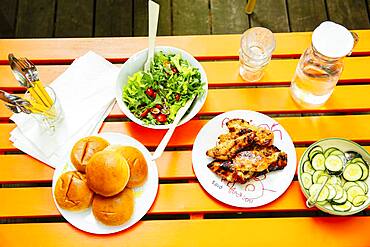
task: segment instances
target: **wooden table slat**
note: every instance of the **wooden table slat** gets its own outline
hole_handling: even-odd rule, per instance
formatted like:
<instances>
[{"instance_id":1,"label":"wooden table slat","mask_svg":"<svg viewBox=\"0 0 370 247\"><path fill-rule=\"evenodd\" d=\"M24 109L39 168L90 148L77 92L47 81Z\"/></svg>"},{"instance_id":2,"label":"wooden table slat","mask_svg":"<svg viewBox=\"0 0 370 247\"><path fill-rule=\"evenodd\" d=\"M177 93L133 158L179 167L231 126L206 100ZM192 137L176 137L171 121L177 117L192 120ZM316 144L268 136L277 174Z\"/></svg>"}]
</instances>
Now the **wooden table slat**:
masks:
<instances>
[{"instance_id":1,"label":"wooden table slat","mask_svg":"<svg viewBox=\"0 0 370 247\"><path fill-rule=\"evenodd\" d=\"M238 33L240 34L250 27L249 16L245 14L244 8L245 6L245 1L241 0L232 0L226 1L210 0L210 10L212 14L212 22L210 23L212 28L212 34L227 34Z\"/></svg>"},{"instance_id":2,"label":"wooden table slat","mask_svg":"<svg viewBox=\"0 0 370 247\"><path fill-rule=\"evenodd\" d=\"M307 0L303 1L299 0L287 0L287 3L289 15L289 23L292 31L296 32L299 31L311 31L315 29L320 23L327 20L326 8L325 4L325 0Z\"/></svg>"},{"instance_id":3,"label":"wooden table slat","mask_svg":"<svg viewBox=\"0 0 370 247\"><path fill-rule=\"evenodd\" d=\"M17 1L11 0L2 0L2 4L0 6L0 20L2 24L0 26L0 38L9 38L14 37L15 31L15 22L17 10Z\"/></svg>"},{"instance_id":4,"label":"wooden table slat","mask_svg":"<svg viewBox=\"0 0 370 247\"><path fill-rule=\"evenodd\" d=\"M49 37L53 36L54 26L54 18L56 10L55 6L57 1L55 0L31 0L33 1L25 0L18 0L16 30L15 36L20 38L27 37L33 38L38 37ZM30 21L30 14L28 13L32 13L32 21Z\"/></svg>"},{"instance_id":5,"label":"wooden table slat","mask_svg":"<svg viewBox=\"0 0 370 247\"><path fill-rule=\"evenodd\" d=\"M69 62L91 50L92 50L110 60L117 62L124 61L138 51L147 47L147 37L125 37L123 38L96 38L92 39L86 38L50 39L4 39L0 40L0 64L7 64L7 59L8 53L13 53L19 56L23 56L32 60L36 63L50 64L51 63L64 63ZM229 35L199 35L158 37L156 40L156 45L166 45L178 47L187 51L200 60L204 59L237 58L240 45L240 34L231 34ZM311 32L302 32L300 33L276 33L276 49L274 52L274 57L297 57L310 45L311 39ZM352 55L361 55L370 54L370 30L356 30L360 37L360 41L354 49Z\"/></svg>"},{"instance_id":6,"label":"wooden table slat","mask_svg":"<svg viewBox=\"0 0 370 247\"><path fill-rule=\"evenodd\" d=\"M51 182L54 170L54 169L27 155L20 155L0 155L0 184L9 183L23 183L46 182ZM191 157L191 151L165 151L161 157L156 161L159 175L159 179L175 180L194 179L195 175L192 168ZM297 166L301 156L306 148L296 148L297 160ZM370 154L370 146L364 146L364 147Z\"/></svg>"},{"instance_id":7,"label":"wooden table slat","mask_svg":"<svg viewBox=\"0 0 370 247\"><path fill-rule=\"evenodd\" d=\"M368 112L370 109L370 99L369 94L370 86L364 85L354 85L350 86L337 86L333 94L324 106L312 108L304 108L295 103L290 94L290 88L286 87L276 88L254 88L232 89L210 89L205 103L198 115L213 115L237 109L247 109L264 113L268 113L279 114L284 113L333 112ZM0 120L7 120L13 113L2 104L0 104ZM121 118L125 116L116 104L109 116L116 118Z\"/></svg>"},{"instance_id":8,"label":"wooden table slat","mask_svg":"<svg viewBox=\"0 0 370 247\"><path fill-rule=\"evenodd\" d=\"M290 32L289 22L288 11L285 0L265 0L263 1L257 1L252 15L250 15L251 25L253 27L265 27L269 29L273 32Z\"/></svg>"},{"instance_id":9,"label":"wooden table slat","mask_svg":"<svg viewBox=\"0 0 370 247\"><path fill-rule=\"evenodd\" d=\"M232 245L237 246L241 244L240 233L236 234L236 230L241 231L242 229L247 232L248 236L244 242L251 246L297 246L309 247L313 245L338 246L368 246L370 239L369 231L370 217L313 217L281 218L241 219L177 220L146 221L140 222L128 230L116 234L106 235L94 235L83 232L66 223L37 223L0 225L0 234L3 246L91 246L112 246L151 246L155 245L168 246L221 246Z\"/></svg>"},{"instance_id":10,"label":"wooden table slat","mask_svg":"<svg viewBox=\"0 0 370 247\"><path fill-rule=\"evenodd\" d=\"M159 185L159 189L156 200L148 213L153 214L193 213L201 212L205 213L239 212L239 211L252 212L292 211L304 211L308 210L305 204L304 196L300 190L299 183L294 180L284 195L272 203L260 207L248 209L244 209L228 206L219 202L205 192L202 188L200 184L196 183L172 184L163 184ZM0 189L0 197L8 199L0 204L0 218L31 217L42 217L61 216L54 203L52 195L51 187L35 187L33 188L4 188Z\"/></svg>"},{"instance_id":11,"label":"wooden table slat","mask_svg":"<svg viewBox=\"0 0 370 247\"><path fill-rule=\"evenodd\" d=\"M95 31L94 35L99 37L106 36L104 37L117 35L118 36L132 36L133 32L133 1L121 0L111 0L109 1L103 0L96 1L95 22Z\"/></svg>"},{"instance_id":12,"label":"wooden table slat","mask_svg":"<svg viewBox=\"0 0 370 247\"><path fill-rule=\"evenodd\" d=\"M55 14L56 16L55 25L55 30L54 37L92 37L95 23L94 22L94 13L95 11L94 0L66 0L58 2L58 8Z\"/></svg>"},{"instance_id":13,"label":"wooden table slat","mask_svg":"<svg viewBox=\"0 0 370 247\"><path fill-rule=\"evenodd\" d=\"M297 144L306 144L311 143L319 139L329 137L340 137L349 139L354 141L365 142L370 142L370 132L364 131L368 129L368 124L370 121L370 115L344 115L342 116L323 116L301 117L285 117L275 118L289 133L293 141ZM148 147L156 147L165 134L165 130L155 130L146 128L138 125L132 122L105 122L100 130L103 132L117 132L129 135L138 140ZM179 127L175 130L174 134L167 147L189 147L193 145L196 136L199 131L207 122L206 120L191 120L186 124ZM0 151L4 151L15 150L9 139L9 134L16 124L0 124Z\"/></svg>"},{"instance_id":14,"label":"wooden table slat","mask_svg":"<svg viewBox=\"0 0 370 247\"><path fill-rule=\"evenodd\" d=\"M147 214L171 214L204 213L216 213L257 212L261 213L272 212L285 212L310 211L308 210L318 211L316 207L310 209L306 207L305 198L301 191L300 186L298 181L293 181L285 193L273 202L260 207L250 208L241 208L229 206L218 201L204 191L200 184L196 183L166 184L160 184L156 200ZM0 218L48 217L54 217L61 216L54 203L51 187L35 187L33 188L4 188L0 189L0 194L1 198L8 198L0 206Z\"/></svg>"},{"instance_id":15,"label":"wooden table slat","mask_svg":"<svg viewBox=\"0 0 370 247\"><path fill-rule=\"evenodd\" d=\"M364 28L370 28L369 12L367 11L366 0L349 1L333 0L326 0L326 3L328 15L332 21L336 22L343 25L347 28L350 29L354 27L361 29Z\"/></svg>"},{"instance_id":16,"label":"wooden table slat","mask_svg":"<svg viewBox=\"0 0 370 247\"><path fill-rule=\"evenodd\" d=\"M245 82L239 75L239 61L200 62L207 73L208 82L210 87L239 86L247 86L254 85L258 86L263 85L289 85L294 74L299 59L273 59L267 67L264 75L260 81L256 82ZM346 57L344 62L345 66L338 84L359 83L367 84L370 83L370 70L367 69L367 64L370 63L370 57ZM46 84L48 84L54 80L65 71L68 65L38 65L41 80ZM24 90L15 79L8 65L0 65L0 88L4 90ZM122 64L117 64L118 68Z\"/></svg>"}]
</instances>

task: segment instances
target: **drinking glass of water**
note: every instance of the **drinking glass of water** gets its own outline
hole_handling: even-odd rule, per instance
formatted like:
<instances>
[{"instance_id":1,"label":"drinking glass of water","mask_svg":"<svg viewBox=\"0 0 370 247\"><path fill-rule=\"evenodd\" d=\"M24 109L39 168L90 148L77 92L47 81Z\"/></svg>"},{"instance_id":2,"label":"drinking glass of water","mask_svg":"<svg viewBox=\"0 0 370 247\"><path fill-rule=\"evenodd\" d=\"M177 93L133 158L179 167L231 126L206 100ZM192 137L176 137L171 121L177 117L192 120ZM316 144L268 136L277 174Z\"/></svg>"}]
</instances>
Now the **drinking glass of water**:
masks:
<instances>
[{"instance_id":1,"label":"drinking glass of water","mask_svg":"<svg viewBox=\"0 0 370 247\"><path fill-rule=\"evenodd\" d=\"M261 27L255 27L249 29L243 33L241 40L241 45L239 53L240 69L240 74L243 79L251 82L258 81L262 78L264 69L271 59L272 52L274 51L276 45L274 36L272 32L268 29Z\"/></svg>"}]
</instances>

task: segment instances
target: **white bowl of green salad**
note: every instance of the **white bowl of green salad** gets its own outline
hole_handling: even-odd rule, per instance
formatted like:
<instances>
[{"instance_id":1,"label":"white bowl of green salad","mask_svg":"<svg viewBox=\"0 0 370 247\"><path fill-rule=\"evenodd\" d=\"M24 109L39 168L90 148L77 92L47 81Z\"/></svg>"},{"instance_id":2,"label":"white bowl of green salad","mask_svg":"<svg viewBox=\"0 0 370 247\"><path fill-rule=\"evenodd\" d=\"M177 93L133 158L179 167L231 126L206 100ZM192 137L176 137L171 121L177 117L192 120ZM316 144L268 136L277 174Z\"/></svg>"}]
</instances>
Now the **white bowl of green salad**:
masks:
<instances>
[{"instance_id":1,"label":"white bowl of green salad","mask_svg":"<svg viewBox=\"0 0 370 247\"><path fill-rule=\"evenodd\" d=\"M369 174L370 154L365 149L355 142L341 138L328 138L317 141L306 149L300 160L298 170L298 178L302 191L306 198L317 198L315 206L321 210L330 214L339 215L351 215L359 212L367 208L370 204L370 178ZM319 192L324 182L324 188Z\"/></svg>"},{"instance_id":2,"label":"white bowl of green salad","mask_svg":"<svg viewBox=\"0 0 370 247\"><path fill-rule=\"evenodd\" d=\"M116 90L116 99L120 108L126 116L134 122L142 126L154 129L168 129L173 121L178 110L192 97L196 97L192 105L180 122L179 125L186 123L198 113L205 102L208 90L208 83L205 71L199 62L191 55L187 52L178 48L165 46L157 46L155 49L155 54L149 71L144 71L144 64L147 58L148 49L141 50L129 58L122 66L117 79Z\"/></svg>"}]
</instances>

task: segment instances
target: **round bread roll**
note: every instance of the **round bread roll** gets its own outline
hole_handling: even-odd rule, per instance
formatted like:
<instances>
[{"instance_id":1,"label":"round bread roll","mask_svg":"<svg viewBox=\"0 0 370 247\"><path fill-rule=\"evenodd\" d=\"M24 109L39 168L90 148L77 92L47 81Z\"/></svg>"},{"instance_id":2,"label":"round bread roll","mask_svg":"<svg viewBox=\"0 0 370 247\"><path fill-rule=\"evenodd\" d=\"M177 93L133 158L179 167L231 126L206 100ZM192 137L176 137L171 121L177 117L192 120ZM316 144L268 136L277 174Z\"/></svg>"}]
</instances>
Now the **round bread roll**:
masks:
<instances>
[{"instance_id":1,"label":"round bread roll","mask_svg":"<svg viewBox=\"0 0 370 247\"><path fill-rule=\"evenodd\" d=\"M83 138L76 142L72 149L70 157L71 161L78 171L85 173L86 166L88 162L95 153L104 149L109 145L109 142L104 139L100 137L94 136L89 136L84 138Z\"/></svg>"},{"instance_id":2,"label":"round bread roll","mask_svg":"<svg viewBox=\"0 0 370 247\"><path fill-rule=\"evenodd\" d=\"M54 193L56 200L58 204L61 208L74 211L78 211L86 209L90 206L93 199L94 193L88 187L85 175L77 171L70 171L62 174L58 179L56 184Z\"/></svg>"},{"instance_id":3,"label":"round bread roll","mask_svg":"<svg viewBox=\"0 0 370 247\"><path fill-rule=\"evenodd\" d=\"M129 167L124 157L120 155L117 152L106 150L95 153L88 163L86 167L86 173L87 181L89 188L98 194L106 197L115 195L122 191L125 187L129 179L130 173Z\"/></svg>"},{"instance_id":4,"label":"round bread roll","mask_svg":"<svg viewBox=\"0 0 370 247\"><path fill-rule=\"evenodd\" d=\"M127 184L128 188L133 188L141 186L146 180L148 172L147 162L146 161L142 153L137 149L135 147L118 145L110 145L104 150L113 150L117 152L123 156L126 160L127 161L130 168L130 178Z\"/></svg>"},{"instance_id":5,"label":"round bread roll","mask_svg":"<svg viewBox=\"0 0 370 247\"><path fill-rule=\"evenodd\" d=\"M98 195L95 196L92 205L92 209L93 213L97 220L101 222L106 225L113 226L121 225L130 219L133 213L134 207L134 194L132 189L126 188L123 191L116 195L111 197L105 197Z\"/></svg>"}]
</instances>

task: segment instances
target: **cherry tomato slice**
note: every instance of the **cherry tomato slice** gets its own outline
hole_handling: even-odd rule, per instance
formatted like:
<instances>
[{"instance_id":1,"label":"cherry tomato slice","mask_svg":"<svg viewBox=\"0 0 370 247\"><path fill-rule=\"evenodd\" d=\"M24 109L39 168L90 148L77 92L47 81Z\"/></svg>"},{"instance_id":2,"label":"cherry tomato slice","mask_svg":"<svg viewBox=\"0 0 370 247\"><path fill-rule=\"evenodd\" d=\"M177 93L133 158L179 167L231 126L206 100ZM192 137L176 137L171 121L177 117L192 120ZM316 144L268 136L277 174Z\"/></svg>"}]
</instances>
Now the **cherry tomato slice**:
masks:
<instances>
[{"instance_id":1,"label":"cherry tomato slice","mask_svg":"<svg viewBox=\"0 0 370 247\"><path fill-rule=\"evenodd\" d=\"M161 113L161 114L158 115L156 119L157 119L158 122L163 123L167 121L167 116L166 115Z\"/></svg>"},{"instance_id":2,"label":"cherry tomato slice","mask_svg":"<svg viewBox=\"0 0 370 247\"><path fill-rule=\"evenodd\" d=\"M157 104L154 106L160 110L164 107L161 106L163 105Z\"/></svg>"},{"instance_id":3,"label":"cherry tomato slice","mask_svg":"<svg viewBox=\"0 0 370 247\"><path fill-rule=\"evenodd\" d=\"M178 93L176 93L175 98L176 101L179 101L180 97L180 94Z\"/></svg>"},{"instance_id":4,"label":"cherry tomato slice","mask_svg":"<svg viewBox=\"0 0 370 247\"><path fill-rule=\"evenodd\" d=\"M174 67L172 67L171 69L174 74L175 74L179 71Z\"/></svg>"},{"instance_id":5,"label":"cherry tomato slice","mask_svg":"<svg viewBox=\"0 0 370 247\"><path fill-rule=\"evenodd\" d=\"M148 114L150 111L150 109L148 108L144 110L140 115L140 117L145 118Z\"/></svg>"},{"instance_id":6,"label":"cherry tomato slice","mask_svg":"<svg viewBox=\"0 0 370 247\"><path fill-rule=\"evenodd\" d=\"M145 92L149 97L153 97L154 92L155 93L153 89L151 88L147 88Z\"/></svg>"}]
</instances>

